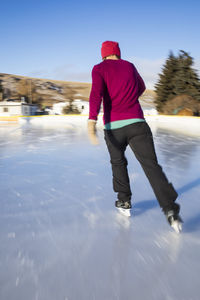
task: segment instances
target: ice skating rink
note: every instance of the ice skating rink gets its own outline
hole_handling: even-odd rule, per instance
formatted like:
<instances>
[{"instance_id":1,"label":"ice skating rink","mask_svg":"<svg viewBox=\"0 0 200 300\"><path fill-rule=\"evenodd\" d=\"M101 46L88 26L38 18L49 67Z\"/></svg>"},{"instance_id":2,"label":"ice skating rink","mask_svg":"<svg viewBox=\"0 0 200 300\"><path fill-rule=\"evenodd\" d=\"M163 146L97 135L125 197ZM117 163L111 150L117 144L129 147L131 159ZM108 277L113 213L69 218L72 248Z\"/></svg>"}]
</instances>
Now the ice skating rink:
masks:
<instances>
[{"instance_id":1,"label":"ice skating rink","mask_svg":"<svg viewBox=\"0 0 200 300\"><path fill-rule=\"evenodd\" d=\"M99 128L100 145L95 147L90 145L87 138L85 125L73 123L47 126L26 122L21 124L11 125L0 125L0 296L0 300L149 300L200 300L200 286L199 276L200 264L200 136L191 134L183 134L162 126L157 122L150 122L154 137L158 159L168 178L174 185L179 194L178 202L182 205L181 215L184 221L183 231L181 235L174 233L167 223L159 207L149 184L140 166L129 148L126 153L133 195L133 216L129 219L118 214L114 207L115 195L112 189L111 169L108 155L103 138L103 130Z\"/></svg>"}]
</instances>

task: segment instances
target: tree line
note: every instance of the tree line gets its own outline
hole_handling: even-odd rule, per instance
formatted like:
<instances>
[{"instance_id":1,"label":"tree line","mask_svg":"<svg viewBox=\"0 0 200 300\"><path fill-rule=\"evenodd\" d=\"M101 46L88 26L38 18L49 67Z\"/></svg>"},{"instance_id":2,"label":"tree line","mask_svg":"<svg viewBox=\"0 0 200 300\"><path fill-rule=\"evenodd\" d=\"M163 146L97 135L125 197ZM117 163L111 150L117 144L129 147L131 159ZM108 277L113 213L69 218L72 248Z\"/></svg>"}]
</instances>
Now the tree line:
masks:
<instances>
[{"instance_id":1,"label":"tree line","mask_svg":"<svg viewBox=\"0 0 200 300\"><path fill-rule=\"evenodd\" d=\"M200 115L200 80L198 76L197 71L193 68L194 60L187 52L180 50L177 56L171 51L162 68L162 72L159 75L159 79L155 86L156 97L155 102L156 107L159 113L166 114ZM76 97L77 99L77 90L67 85L57 85L51 82L46 82L42 83L37 80L24 79L15 77L9 77L3 82L3 74L0 77L0 100L8 99L9 97L14 98L24 98L29 103L36 103L41 106L51 105L55 102L64 101L68 100L69 105L66 109L66 113L73 111L73 102Z\"/></svg>"}]
</instances>

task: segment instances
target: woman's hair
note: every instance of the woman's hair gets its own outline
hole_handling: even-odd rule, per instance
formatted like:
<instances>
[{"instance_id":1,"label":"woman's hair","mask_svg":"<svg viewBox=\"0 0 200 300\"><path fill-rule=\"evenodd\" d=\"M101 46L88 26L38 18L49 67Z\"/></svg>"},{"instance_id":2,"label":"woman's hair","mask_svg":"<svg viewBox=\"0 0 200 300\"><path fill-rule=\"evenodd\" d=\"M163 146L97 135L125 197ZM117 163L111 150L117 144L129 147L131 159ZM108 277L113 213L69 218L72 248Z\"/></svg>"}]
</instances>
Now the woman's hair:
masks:
<instances>
[{"instance_id":1,"label":"woman's hair","mask_svg":"<svg viewBox=\"0 0 200 300\"><path fill-rule=\"evenodd\" d=\"M105 60L110 56L116 56L119 60L120 58L120 56L113 54L114 55L110 55L108 56L103 58L103 60Z\"/></svg>"}]
</instances>

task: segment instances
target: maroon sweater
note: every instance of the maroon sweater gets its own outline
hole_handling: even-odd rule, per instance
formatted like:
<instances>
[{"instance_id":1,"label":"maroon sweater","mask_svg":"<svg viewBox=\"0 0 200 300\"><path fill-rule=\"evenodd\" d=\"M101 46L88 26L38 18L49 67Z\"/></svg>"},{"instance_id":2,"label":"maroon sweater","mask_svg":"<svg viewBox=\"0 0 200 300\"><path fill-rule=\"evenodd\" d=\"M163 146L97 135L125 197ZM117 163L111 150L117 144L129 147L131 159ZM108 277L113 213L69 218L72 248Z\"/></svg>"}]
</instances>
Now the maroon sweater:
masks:
<instances>
[{"instance_id":1,"label":"maroon sweater","mask_svg":"<svg viewBox=\"0 0 200 300\"><path fill-rule=\"evenodd\" d=\"M144 119L143 112L139 103L138 98L145 90L145 85L141 77L133 64L127 61L121 59L117 60L107 59L97 65L95 65L92 71L92 87L90 95L90 106L89 119L97 120L98 112L99 114L102 99L103 99L104 117L104 124L109 123L114 121L130 119L137 118Z\"/></svg>"}]
</instances>

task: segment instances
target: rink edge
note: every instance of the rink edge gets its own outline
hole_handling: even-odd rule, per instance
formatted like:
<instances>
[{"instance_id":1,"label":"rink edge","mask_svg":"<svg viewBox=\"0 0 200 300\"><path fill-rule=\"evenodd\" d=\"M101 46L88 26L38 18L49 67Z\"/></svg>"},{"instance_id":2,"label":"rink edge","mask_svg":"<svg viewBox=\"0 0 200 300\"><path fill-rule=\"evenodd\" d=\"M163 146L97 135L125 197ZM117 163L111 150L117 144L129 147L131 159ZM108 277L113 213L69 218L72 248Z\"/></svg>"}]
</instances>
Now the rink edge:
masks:
<instances>
[{"instance_id":1,"label":"rink edge","mask_svg":"<svg viewBox=\"0 0 200 300\"><path fill-rule=\"evenodd\" d=\"M28 116L0 116L0 125L7 124L13 124L17 123L21 125L30 124L48 127L63 126L67 126L73 128L77 128L81 127L82 129L86 129L88 116L87 114L75 114L69 115L50 115ZM183 134L187 134L200 137L200 117L192 116L184 116L162 115L145 115L145 119L149 124L152 129L160 128L166 130L170 130L178 132ZM103 121L102 114L100 114L98 120L97 124L99 128L103 128Z\"/></svg>"}]
</instances>

